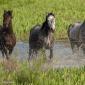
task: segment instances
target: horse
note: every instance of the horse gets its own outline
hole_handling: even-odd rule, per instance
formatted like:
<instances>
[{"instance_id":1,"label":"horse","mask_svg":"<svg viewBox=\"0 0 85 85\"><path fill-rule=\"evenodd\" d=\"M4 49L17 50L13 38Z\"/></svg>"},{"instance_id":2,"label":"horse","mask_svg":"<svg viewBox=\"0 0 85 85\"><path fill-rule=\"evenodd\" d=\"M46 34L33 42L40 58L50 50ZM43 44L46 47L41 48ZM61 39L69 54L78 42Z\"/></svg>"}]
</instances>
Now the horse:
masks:
<instances>
[{"instance_id":1,"label":"horse","mask_svg":"<svg viewBox=\"0 0 85 85\"><path fill-rule=\"evenodd\" d=\"M12 22L12 11L10 10L6 11L8 10L4 10L3 19L3 26L0 26L0 49L2 53L2 56L5 57L7 58L5 59L9 59L9 57L7 56L11 55L15 45L16 45L16 39L15 35L13 31Z\"/></svg>"},{"instance_id":2,"label":"horse","mask_svg":"<svg viewBox=\"0 0 85 85\"><path fill-rule=\"evenodd\" d=\"M74 47L76 46L78 51L79 51L80 46L83 50L83 51L85 55L85 21L81 22L77 22L73 24L70 24L68 28L68 31L67 31L70 42L73 53L75 53Z\"/></svg>"},{"instance_id":3,"label":"horse","mask_svg":"<svg viewBox=\"0 0 85 85\"><path fill-rule=\"evenodd\" d=\"M53 51L54 37L53 35L55 30L55 15L52 13L48 13L46 16L46 18L44 22L43 21L42 25L38 24L33 27L30 31L29 40L29 58L27 59L31 59L35 56L33 55L37 56L38 55L38 51L41 49L45 49L43 50L48 49L50 50L50 54L49 58L51 59L53 56Z\"/></svg>"}]
</instances>

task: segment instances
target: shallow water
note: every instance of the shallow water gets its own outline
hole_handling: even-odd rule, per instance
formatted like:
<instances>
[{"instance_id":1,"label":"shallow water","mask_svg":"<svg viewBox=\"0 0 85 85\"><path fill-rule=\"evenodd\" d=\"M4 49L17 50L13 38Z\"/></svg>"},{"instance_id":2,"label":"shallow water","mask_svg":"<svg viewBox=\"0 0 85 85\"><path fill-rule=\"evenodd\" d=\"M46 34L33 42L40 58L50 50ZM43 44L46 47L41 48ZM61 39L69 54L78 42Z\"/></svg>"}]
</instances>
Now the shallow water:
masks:
<instances>
[{"instance_id":1,"label":"shallow water","mask_svg":"<svg viewBox=\"0 0 85 85\"><path fill-rule=\"evenodd\" d=\"M53 68L57 68L60 67L58 68L67 67L76 67L74 66L79 67L85 65L85 56L81 55L77 53L76 54L72 54L72 49L71 51L70 44L67 42L57 42L54 46L54 56L52 60L50 62L48 59L44 66L47 67L48 66L49 68L50 64ZM17 42L17 43L12 54L12 56L17 58L17 59L21 61L26 60L27 60L28 56L28 50L29 48L28 43L21 42ZM49 53L47 50L46 52L47 56Z\"/></svg>"}]
</instances>

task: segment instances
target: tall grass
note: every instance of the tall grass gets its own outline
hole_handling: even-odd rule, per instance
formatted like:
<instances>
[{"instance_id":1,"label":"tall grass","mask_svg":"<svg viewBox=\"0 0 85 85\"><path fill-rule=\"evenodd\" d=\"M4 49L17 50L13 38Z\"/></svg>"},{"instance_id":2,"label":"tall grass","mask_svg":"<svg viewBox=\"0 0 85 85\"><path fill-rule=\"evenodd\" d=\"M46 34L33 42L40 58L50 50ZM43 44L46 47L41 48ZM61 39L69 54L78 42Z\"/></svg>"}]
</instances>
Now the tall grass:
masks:
<instances>
[{"instance_id":1,"label":"tall grass","mask_svg":"<svg viewBox=\"0 0 85 85\"><path fill-rule=\"evenodd\" d=\"M83 21L85 18L85 6L84 2L85 2L84 0L69 0L71 1L67 0L0 0L0 25L2 22L2 16L4 9L9 9L13 10L13 17L14 15L13 21L13 25L14 31L16 34L17 39L23 40L28 39L29 34L29 30L32 29L30 28L36 24L40 23L40 24L44 21L45 17L48 12L53 12L55 14L56 18L56 26L55 39L67 38L67 28L70 23L73 23L77 21Z\"/></svg>"},{"instance_id":2,"label":"tall grass","mask_svg":"<svg viewBox=\"0 0 85 85\"><path fill-rule=\"evenodd\" d=\"M85 83L85 67L77 68L73 67L75 68L69 68L55 69L51 69L51 68L47 70L41 71L43 70L39 68L41 68L41 64L39 67L39 65L33 65L34 69L30 68L28 62L22 62L24 63L10 61L10 63L8 66L7 62L8 64L9 62L4 61L6 62L2 63L0 63L0 85L84 85ZM12 67L15 63L16 67L17 68L13 67ZM8 68L11 67L11 70ZM38 60L37 63L38 64L41 62L38 63Z\"/></svg>"}]
</instances>

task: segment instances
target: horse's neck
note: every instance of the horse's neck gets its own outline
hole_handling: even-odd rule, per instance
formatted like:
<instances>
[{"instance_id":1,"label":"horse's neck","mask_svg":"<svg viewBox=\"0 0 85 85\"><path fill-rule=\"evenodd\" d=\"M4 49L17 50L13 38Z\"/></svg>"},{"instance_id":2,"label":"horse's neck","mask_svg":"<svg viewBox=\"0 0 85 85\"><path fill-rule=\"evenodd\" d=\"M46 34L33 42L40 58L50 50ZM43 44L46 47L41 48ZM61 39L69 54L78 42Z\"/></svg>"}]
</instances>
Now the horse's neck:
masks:
<instances>
[{"instance_id":1,"label":"horse's neck","mask_svg":"<svg viewBox=\"0 0 85 85\"><path fill-rule=\"evenodd\" d=\"M4 24L3 26L3 30L2 28L3 32L10 33L10 34L13 33L12 24L11 22L7 28Z\"/></svg>"},{"instance_id":2,"label":"horse's neck","mask_svg":"<svg viewBox=\"0 0 85 85\"><path fill-rule=\"evenodd\" d=\"M48 36L49 34L49 27L47 23L45 22L44 22L41 28L42 31L45 36Z\"/></svg>"}]
</instances>

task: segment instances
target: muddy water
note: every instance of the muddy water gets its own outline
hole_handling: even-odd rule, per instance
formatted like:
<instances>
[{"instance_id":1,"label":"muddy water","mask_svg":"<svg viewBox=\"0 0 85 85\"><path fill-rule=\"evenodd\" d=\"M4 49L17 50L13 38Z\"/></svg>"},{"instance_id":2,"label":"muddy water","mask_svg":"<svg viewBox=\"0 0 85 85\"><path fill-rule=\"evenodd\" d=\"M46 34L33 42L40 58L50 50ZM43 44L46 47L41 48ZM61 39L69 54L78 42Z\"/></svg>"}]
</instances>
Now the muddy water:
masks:
<instances>
[{"instance_id":1,"label":"muddy water","mask_svg":"<svg viewBox=\"0 0 85 85\"><path fill-rule=\"evenodd\" d=\"M62 43L59 42L55 44L54 51L55 56L54 59L53 67L57 67L55 68L60 67L76 67L74 66L78 67L83 66L85 65L85 55L83 55L82 50L81 52L81 48L79 52L76 51L75 55L74 53L73 55L72 51L70 47L70 44L69 43L65 43L61 42Z\"/></svg>"},{"instance_id":2,"label":"muddy water","mask_svg":"<svg viewBox=\"0 0 85 85\"><path fill-rule=\"evenodd\" d=\"M50 62L48 59L44 66L50 66L50 65L54 68L56 68L61 67L59 68L66 67L75 67L73 66L79 67L85 65L85 57L82 53L78 53L72 54L72 49L71 51L70 44L67 42L57 42L54 46L54 56L52 60ZM15 57L21 61L26 60L27 60L28 56L28 50L29 48L28 43L21 42L17 42L17 43L14 49L12 56ZM47 50L46 54L48 55L49 53Z\"/></svg>"}]
</instances>

